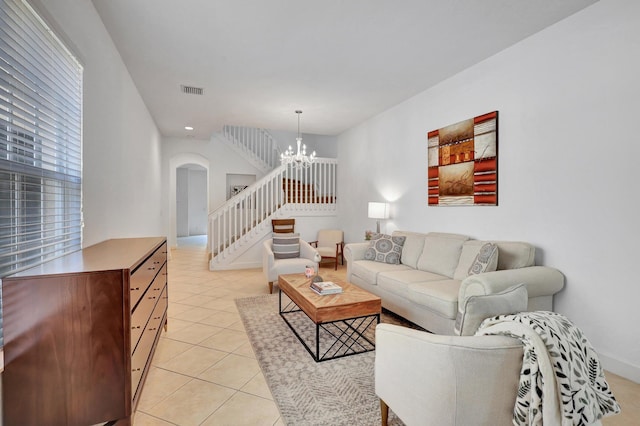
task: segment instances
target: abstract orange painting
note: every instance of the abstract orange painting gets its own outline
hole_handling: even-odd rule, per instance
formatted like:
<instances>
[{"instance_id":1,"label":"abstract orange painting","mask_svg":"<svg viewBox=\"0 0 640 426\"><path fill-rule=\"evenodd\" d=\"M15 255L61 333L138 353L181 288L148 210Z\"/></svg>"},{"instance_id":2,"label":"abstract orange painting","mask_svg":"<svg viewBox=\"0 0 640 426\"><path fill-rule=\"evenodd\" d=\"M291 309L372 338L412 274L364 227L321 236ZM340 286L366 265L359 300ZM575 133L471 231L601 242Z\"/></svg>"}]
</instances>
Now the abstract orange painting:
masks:
<instances>
[{"instance_id":1,"label":"abstract orange painting","mask_svg":"<svg viewBox=\"0 0 640 426\"><path fill-rule=\"evenodd\" d=\"M496 206L498 202L498 163L497 159L498 147L498 110L438 129L428 132L428 204L436 206L441 205L481 205Z\"/></svg>"}]
</instances>

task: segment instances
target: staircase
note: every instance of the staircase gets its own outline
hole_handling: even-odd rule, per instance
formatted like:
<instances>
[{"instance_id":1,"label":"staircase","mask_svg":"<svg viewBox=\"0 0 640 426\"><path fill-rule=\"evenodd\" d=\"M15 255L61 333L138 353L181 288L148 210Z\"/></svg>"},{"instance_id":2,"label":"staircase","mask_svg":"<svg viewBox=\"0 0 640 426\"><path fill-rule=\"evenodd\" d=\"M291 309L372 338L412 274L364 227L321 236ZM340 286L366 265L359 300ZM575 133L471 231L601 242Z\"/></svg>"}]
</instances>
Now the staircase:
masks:
<instances>
[{"instance_id":1,"label":"staircase","mask_svg":"<svg viewBox=\"0 0 640 426\"><path fill-rule=\"evenodd\" d=\"M277 143L269 132L265 129L251 128L225 125L222 131L223 141L231 147L248 161L255 167L265 173L275 169L280 163L280 150Z\"/></svg>"},{"instance_id":2,"label":"staircase","mask_svg":"<svg viewBox=\"0 0 640 426\"><path fill-rule=\"evenodd\" d=\"M256 245L261 243L271 232L271 219L301 215L335 215L337 208L336 200L337 180L337 159L318 158L309 168L302 169L281 165L228 201L209 215L208 232L208 243L211 256L210 269L230 269L230 265L240 256Z\"/></svg>"}]
</instances>

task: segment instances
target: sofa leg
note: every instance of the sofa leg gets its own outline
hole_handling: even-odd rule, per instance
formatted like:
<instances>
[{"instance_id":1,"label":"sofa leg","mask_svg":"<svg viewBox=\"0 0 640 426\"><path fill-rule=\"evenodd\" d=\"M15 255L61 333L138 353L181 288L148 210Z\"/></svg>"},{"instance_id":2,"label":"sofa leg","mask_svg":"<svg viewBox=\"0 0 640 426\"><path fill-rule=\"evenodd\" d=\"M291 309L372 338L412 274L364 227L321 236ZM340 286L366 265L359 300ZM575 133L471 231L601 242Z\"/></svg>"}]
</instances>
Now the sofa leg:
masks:
<instances>
[{"instance_id":1,"label":"sofa leg","mask_svg":"<svg viewBox=\"0 0 640 426\"><path fill-rule=\"evenodd\" d=\"M380 400L381 420L381 425L383 426L387 426L388 418L388 412L389 408L387 404L381 399Z\"/></svg>"},{"instance_id":2,"label":"sofa leg","mask_svg":"<svg viewBox=\"0 0 640 426\"><path fill-rule=\"evenodd\" d=\"M271 281L268 283L269 287L269 293L272 294L273 290L274 283L272 282L274 281Z\"/></svg>"}]
</instances>

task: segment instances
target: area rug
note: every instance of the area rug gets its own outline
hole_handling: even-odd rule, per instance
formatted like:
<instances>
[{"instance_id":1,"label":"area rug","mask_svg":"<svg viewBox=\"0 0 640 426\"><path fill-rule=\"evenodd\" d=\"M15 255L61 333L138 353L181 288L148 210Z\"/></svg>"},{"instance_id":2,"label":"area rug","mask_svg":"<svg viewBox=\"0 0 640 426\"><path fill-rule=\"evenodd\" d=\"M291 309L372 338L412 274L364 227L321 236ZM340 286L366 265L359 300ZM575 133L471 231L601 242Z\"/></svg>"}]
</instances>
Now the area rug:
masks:
<instances>
[{"instance_id":1,"label":"area rug","mask_svg":"<svg viewBox=\"0 0 640 426\"><path fill-rule=\"evenodd\" d=\"M317 363L312 358L280 316L278 312L278 294L239 299L236 299L236 304L260 366L279 409L283 422L287 425L350 425L372 426L381 424L379 400L375 394L374 385L374 367L375 351ZM389 313L383 312L381 322L402 324L404 320ZM390 411L389 425L399 426L404 424Z\"/></svg>"}]
</instances>

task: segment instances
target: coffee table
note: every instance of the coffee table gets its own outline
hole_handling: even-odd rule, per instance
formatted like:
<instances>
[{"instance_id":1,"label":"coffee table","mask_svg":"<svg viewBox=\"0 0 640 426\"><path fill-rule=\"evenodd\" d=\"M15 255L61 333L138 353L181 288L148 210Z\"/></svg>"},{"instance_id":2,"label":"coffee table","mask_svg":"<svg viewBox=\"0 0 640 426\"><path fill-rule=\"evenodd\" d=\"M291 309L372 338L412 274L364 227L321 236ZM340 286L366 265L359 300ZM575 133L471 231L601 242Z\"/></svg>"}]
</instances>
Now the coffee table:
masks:
<instances>
[{"instance_id":1,"label":"coffee table","mask_svg":"<svg viewBox=\"0 0 640 426\"><path fill-rule=\"evenodd\" d=\"M310 288L311 279L302 274L286 274L279 276L279 312L281 316L316 362L324 361L374 350L373 330L380 321L381 307L381 299L351 283L333 280L344 289L341 294L319 295ZM311 323L315 324L315 334L312 329Z\"/></svg>"}]
</instances>

